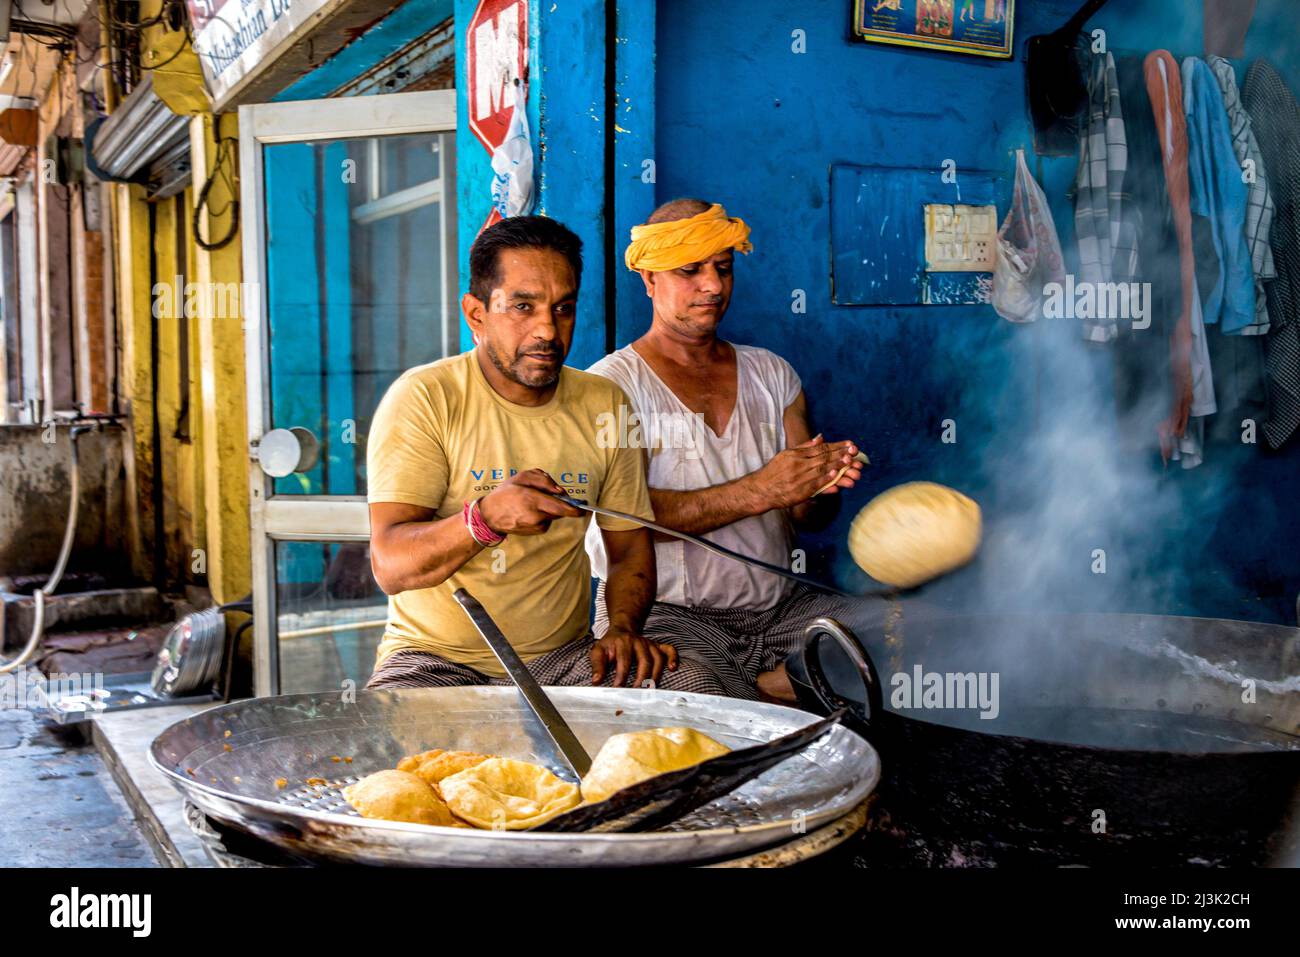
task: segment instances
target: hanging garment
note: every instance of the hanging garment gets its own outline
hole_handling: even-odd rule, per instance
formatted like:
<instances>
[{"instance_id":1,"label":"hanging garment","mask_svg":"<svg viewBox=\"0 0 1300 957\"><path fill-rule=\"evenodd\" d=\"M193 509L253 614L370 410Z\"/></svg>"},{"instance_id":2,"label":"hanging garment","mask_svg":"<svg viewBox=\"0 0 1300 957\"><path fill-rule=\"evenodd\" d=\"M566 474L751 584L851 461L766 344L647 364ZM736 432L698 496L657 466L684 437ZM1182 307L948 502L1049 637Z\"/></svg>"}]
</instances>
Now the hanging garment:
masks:
<instances>
[{"instance_id":1,"label":"hanging garment","mask_svg":"<svg viewBox=\"0 0 1300 957\"><path fill-rule=\"evenodd\" d=\"M1087 21L1107 0L1087 0L1066 23L1051 34L1030 36L1025 48L1025 77L1027 98L1034 131L1034 151L1041 156L1073 156L1076 150L1080 121L1087 95L1086 73L1087 43L1080 32Z\"/></svg>"},{"instance_id":2,"label":"hanging garment","mask_svg":"<svg viewBox=\"0 0 1300 957\"><path fill-rule=\"evenodd\" d=\"M1276 274L1270 239L1275 210L1267 172L1249 117L1242 105L1233 66L1224 57L1214 56L1207 61L1220 87L1231 131L1234 152L1241 169L1251 169L1254 179L1249 183L1245 225L1245 235L1250 254L1255 287L1256 317L1252 327L1243 330L1243 334L1266 334L1270 328L1265 283L1275 278Z\"/></svg>"},{"instance_id":3,"label":"hanging garment","mask_svg":"<svg viewBox=\"0 0 1300 957\"><path fill-rule=\"evenodd\" d=\"M1199 289L1194 288L1190 321L1191 342L1190 361L1193 400L1188 410L1188 424L1183 434L1174 441L1170 454L1170 459L1179 463L1185 469L1197 467L1203 462L1205 427L1205 419L1218 412L1211 363Z\"/></svg>"},{"instance_id":4,"label":"hanging garment","mask_svg":"<svg viewBox=\"0 0 1300 957\"><path fill-rule=\"evenodd\" d=\"M1206 334L1197 316L1198 306L1223 288L1223 272L1215 237L1215 224L1209 217L1192 213L1192 228L1197 300L1193 313L1193 354L1194 403L1191 415L1195 416L1198 405L1195 399L1201 336L1208 349L1208 361L1213 371L1213 388L1217 413L1205 430L1206 439L1240 442L1239 427L1244 416L1259 422L1266 418L1267 391L1264 385L1266 374L1263 346L1266 335L1250 334L1227 334L1224 328ZM1231 422L1223 413L1241 413Z\"/></svg>"},{"instance_id":5,"label":"hanging garment","mask_svg":"<svg viewBox=\"0 0 1300 957\"><path fill-rule=\"evenodd\" d=\"M1210 333L1207 337L1218 412L1207 424L1207 443L1241 444L1242 438L1242 422L1248 419L1258 424L1268 419L1268 400L1266 350L1267 336L1226 335Z\"/></svg>"},{"instance_id":6,"label":"hanging garment","mask_svg":"<svg viewBox=\"0 0 1300 957\"><path fill-rule=\"evenodd\" d=\"M1274 208L1267 172L1247 113L1242 106L1234 69L1229 61L1216 55L1205 60L1221 93L1232 139L1234 158L1247 195L1244 235L1251 262L1255 307L1255 320L1238 335L1208 335L1208 343L1219 413L1207 425L1207 442L1241 443L1243 421L1262 423L1268 419L1266 341L1270 323L1266 285L1276 276L1270 240ZM1198 247L1197 276L1203 293L1207 292L1205 258ZM1210 285L1218 281L1217 272ZM1195 237L1199 223L1194 222Z\"/></svg>"},{"instance_id":7,"label":"hanging garment","mask_svg":"<svg viewBox=\"0 0 1300 957\"><path fill-rule=\"evenodd\" d=\"M1193 259L1195 266L1196 287L1203 303L1210 299L1221 282L1222 273L1221 264L1214 234L1214 226L1209 218L1196 212L1191 213L1192 229Z\"/></svg>"},{"instance_id":8,"label":"hanging garment","mask_svg":"<svg viewBox=\"0 0 1300 957\"><path fill-rule=\"evenodd\" d=\"M1269 175L1276 209L1271 241L1277 277L1267 288L1271 328L1266 345L1271 415L1261 428L1271 448L1278 449L1300 426L1300 152L1294 148L1300 133L1300 104L1272 65L1262 58L1251 65L1241 94Z\"/></svg>"},{"instance_id":9,"label":"hanging garment","mask_svg":"<svg viewBox=\"0 0 1300 957\"><path fill-rule=\"evenodd\" d=\"M1189 211L1191 215L1194 259L1197 282L1193 287L1190 323L1191 337L1190 367L1192 378L1192 398L1187 429L1174 445L1170 457L1185 469L1197 467L1203 462L1206 418L1218 412L1203 307L1206 296L1216 297L1221 305L1223 298L1219 267L1219 246L1215 232L1217 221L1205 212L1206 206L1213 212L1213 205L1206 200L1207 189L1204 179L1198 177L1200 150L1204 138L1195 131L1200 128L1192 122L1187 96L1188 88L1184 83L1184 109L1188 114L1188 130ZM1214 264L1214 277L1204 285L1210 291L1204 294L1199 280L1202 260ZM1162 61L1158 63L1163 82L1176 85L1182 79L1180 74L1170 75L1168 65ZM1193 92L1194 102L1204 101L1204 91L1198 87ZM1198 234L1206 247L1204 255L1198 255ZM1250 315L1253 319L1253 303Z\"/></svg>"},{"instance_id":10,"label":"hanging garment","mask_svg":"<svg viewBox=\"0 0 1300 957\"><path fill-rule=\"evenodd\" d=\"M1110 282L1129 283L1136 268L1135 225L1122 215L1125 204L1124 185L1128 153L1114 57L1108 53L1094 58L1089 85L1089 116L1080 136L1080 159L1076 178L1075 215L1080 262L1079 281L1097 286ZM1084 319L1083 335L1088 341L1105 342L1113 340L1117 334L1115 317Z\"/></svg>"},{"instance_id":11,"label":"hanging garment","mask_svg":"<svg viewBox=\"0 0 1300 957\"><path fill-rule=\"evenodd\" d=\"M1208 220L1210 235L1220 266L1219 274L1204 300L1204 320L1207 325L1218 325L1224 334L1261 334L1256 322L1254 277L1245 231L1248 190L1232 144L1232 136L1220 89L1209 67L1198 58L1188 57L1182 63L1183 100L1188 122L1190 201L1191 212Z\"/></svg>"},{"instance_id":12,"label":"hanging garment","mask_svg":"<svg viewBox=\"0 0 1300 957\"><path fill-rule=\"evenodd\" d=\"M999 231L997 239L997 260L992 281L992 305L1001 317L1014 322L1033 322L1042 312L1044 286L1049 283L1063 283L1065 276L1062 251L1047 197L1028 169L1023 149L1019 149L1012 205Z\"/></svg>"},{"instance_id":13,"label":"hanging garment","mask_svg":"<svg viewBox=\"0 0 1300 957\"><path fill-rule=\"evenodd\" d=\"M1206 288L1213 289L1218 277L1217 253L1212 236L1205 245L1206 249L1201 259L1197 258L1198 216L1192 207L1191 162L1193 154L1190 127L1186 127L1185 117L1180 117L1185 122L1188 219L1191 227L1193 258L1193 277L1188 325L1190 336L1188 359L1192 396L1185 431L1175 439L1170 450L1170 459L1179 463L1185 469L1197 467L1203 462L1205 419L1217 411L1203 312L1203 296L1197 279L1200 259L1214 264L1215 278ZM1171 57L1158 59L1156 64L1165 96L1165 122L1173 126L1173 101L1169 93L1171 87L1176 91L1182 79ZM1199 235L1204 239L1209 230L1200 230Z\"/></svg>"},{"instance_id":14,"label":"hanging garment","mask_svg":"<svg viewBox=\"0 0 1300 957\"><path fill-rule=\"evenodd\" d=\"M1161 146L1166 183L1178 243L1181 302L1179 315L1169 339L1172 398L1170 414L1159 427L1162 457L1167 460L1173 455L1176 444L1186 431L1193 398L1192 351L1193 344L1192 317L1195 286L1195 270L1193 257L1187 159L1188 149L1185 114L1183 110L1178 68L1171 54L1166 49L1149 53L1144 62L1144 71Z\"/></svg>"},{"instance_id":15,"label":"hanging garment","mask_svg":"<svg viewBox=\"0 0 1300 957\"><path fill-rule=\"evenodd\" d=\"M1133 202L1126 213L1135 224L1138 251L1136 280L1146 288L1146 317L1142 324L1120 323L1113 356L1116 404L1120 441L1128 455L1147 456L1159 433L1159 426L1167 411L1170 376L1170 337L1182 311L1179 251L1165 179L1161 144L1147 87L1142 55L1128 55L1117 58L1117 72L1129 151L1125 190Z\"/></svg>"}]
</instances>

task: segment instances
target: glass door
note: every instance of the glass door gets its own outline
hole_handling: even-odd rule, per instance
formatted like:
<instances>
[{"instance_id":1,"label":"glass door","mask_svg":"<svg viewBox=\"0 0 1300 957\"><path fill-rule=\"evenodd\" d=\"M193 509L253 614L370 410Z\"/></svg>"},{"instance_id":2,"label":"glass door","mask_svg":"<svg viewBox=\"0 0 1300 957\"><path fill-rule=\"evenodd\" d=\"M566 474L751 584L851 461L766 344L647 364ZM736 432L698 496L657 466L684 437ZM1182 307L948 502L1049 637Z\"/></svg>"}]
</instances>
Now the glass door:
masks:
<instances>
[{"instance_id":1,"label":"glass door","mask_svg":"<svg viewBox=\"0 0 1300 957\"><path fill-rule=\"evenodd\" d=\"M454 161L455 91L430 91L240 107L241 201L245 212L243 243L246 330L256 693L260 695L338 689L349 679L359 687L368 678L386 617L386 599L370 574L365 465L366 438L374 410L390 383L404 370L459 351Z\"/></svg>"}]
</instances>

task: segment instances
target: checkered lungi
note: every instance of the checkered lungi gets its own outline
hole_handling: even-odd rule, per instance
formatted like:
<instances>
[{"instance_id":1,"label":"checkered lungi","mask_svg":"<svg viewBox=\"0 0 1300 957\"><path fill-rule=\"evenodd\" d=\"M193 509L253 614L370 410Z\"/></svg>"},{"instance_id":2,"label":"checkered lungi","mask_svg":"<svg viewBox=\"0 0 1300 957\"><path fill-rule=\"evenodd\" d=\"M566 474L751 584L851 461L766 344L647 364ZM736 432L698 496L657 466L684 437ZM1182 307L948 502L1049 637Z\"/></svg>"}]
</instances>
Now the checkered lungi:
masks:
<instances>
[{"instance_id":1,"label":"checkered lungi","mask_svg":"<svg viewBox=\"0 0 1300 957\"><path fill-rule=\"evenodd\" d=\"M481 685L510 686L513 682L508 678L495 678L432 653L418 650L400 650L391 654L378 666L366 685L367 689L384 689ZM592 682L590 654L596 639L587 636L525 663L541 686L590 686ZM680 659L676 670L664 669L656 686L661 689L723 695L727 693L722 682L700 662ZM614 665L609 663L603 685L611 688L614 683ZM631 687L635 679L636 669L634 663L626 680Z\"/></svg>"},{"instance_id":2,"label":"checkered lungi","mask_svg":"<svg viewBox=\"0 0 1300 957\"><path fill-rule=\"evenodd\" d=\"M726 696L758 701L757 676L778 666L801 645L805 629L817 617L831 617L863 636L872 628L883 629L887 602L848 598L797 585L789 595L771 609L757 611L742 609L683 606L658 601L653 605L642 633L647 639L673 645L679 653L679 671L688 662L695 663L714 676ZM594 634L601 637L608 627L603 582L597 588Z\"/></svg>"}]
</instances>

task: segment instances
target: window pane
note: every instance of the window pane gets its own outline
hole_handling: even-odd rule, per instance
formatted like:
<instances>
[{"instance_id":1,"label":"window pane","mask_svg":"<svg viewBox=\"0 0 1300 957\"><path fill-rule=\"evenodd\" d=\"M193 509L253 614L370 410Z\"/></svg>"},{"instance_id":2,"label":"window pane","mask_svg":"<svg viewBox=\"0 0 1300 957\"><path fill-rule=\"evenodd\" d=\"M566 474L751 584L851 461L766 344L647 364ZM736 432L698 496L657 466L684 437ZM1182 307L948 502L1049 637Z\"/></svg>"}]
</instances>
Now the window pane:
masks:
<instances>
[{"instance_id":1,"label":"window pane","mask_svg":"<svg viewBox=\"0 0 1300 957\"><path fill-rule=\"evenodd\" d=\"M382 637L387 614L387 599L373 579L367 543L281 542L275 544L277 620L277 640L282 694L342 689L344 680L352 680L359 689L371 675L377 647Z\"/></svg>"},{"instance_id":2,"label":"window pane","mask_svg":"<svg viewBox=\"0 0 1300 957\"><path fill-rule=\"evenodd\" d=\"M374 410L387 387L405 369L437 359L456 349L458 316L449 308L457 288L453 189L443 190L442 169L452 167L453 134L432 134L266 145L264 151L267 239L266 263L270 353L271 427L305 427L315 435L321 446L321 460L312 470L275 481L276 494L365 494L365 440Z\"/></svg>"}]
</instances>

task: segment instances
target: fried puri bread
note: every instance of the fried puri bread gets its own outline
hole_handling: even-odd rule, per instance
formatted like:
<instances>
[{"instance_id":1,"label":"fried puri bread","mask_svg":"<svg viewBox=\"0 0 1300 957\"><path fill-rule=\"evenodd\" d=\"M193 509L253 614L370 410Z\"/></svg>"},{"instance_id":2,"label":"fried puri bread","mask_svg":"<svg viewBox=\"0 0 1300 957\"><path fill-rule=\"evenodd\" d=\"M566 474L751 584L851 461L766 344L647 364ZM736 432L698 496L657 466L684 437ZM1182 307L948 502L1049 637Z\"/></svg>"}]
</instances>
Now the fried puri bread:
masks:
<instances>
[{"instance_id":1,"label":"fried puri bread","mask_svg":"<svg viewBox=\"0 0 1300 957\"><path fill-rule=\"evenodd\" d=\"M436 787L445 778L488 760L493 756L470 751L434 749L403 758L397 765L397 770L413 773L429 784Z\"/></svg>"},{"instance_id":2,"label":"fried puri bread","mask_svg":"<svg viewBox=\"0 0 1300 957\"><path fill-rule=\"evenodd\" d=\"M447 805L429 784L416 775L403 770L383 770L369 775L354 784L343 789L344 798L365 818L441 826L466 826L453 816Z\"/></svg>"},{"instance_id":3,"label":"fried puri bread","mask_svg":"<svg viewBox=\"0 0 1300 957\"><path fill-rule=\"evenodd\" d=\"M587 804L603 801L615 792L656 776L691 766L729 752L728 747L693 729L681 727L668 727L613 735L604 742L582 782L581 789L583 799Z\"/></svg>"},{"instance_id":4,"label":"fried puri bread","mask_svg":"<svg viewBox=\"0 0 1300 957\"><path fill-rule=\"evenodd\" d=\"M977 503L956 490L931 482L910 482L890 489L876 496L855 517L849 528L848 546L853 559L866 573L882 583L900 588L912 588L945 574L969 562L976 554L982 535L982 513Z\"/></svg>"},{"instance_id":5,"label":"fried puri bread","mask_svg":"<svg viewBox=\"0 0 1300 957\"><path fill-rule=\"evenodd\" d=\"M445 801L454 814L479 828L499 830L522 830L539 825L578 805L582 799L578 786L562 780L542 766L505 758L491 758L441 780L439 788Z\"/></svg>"}]
</instances>

